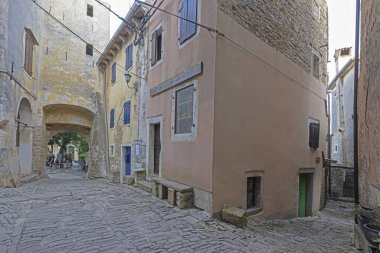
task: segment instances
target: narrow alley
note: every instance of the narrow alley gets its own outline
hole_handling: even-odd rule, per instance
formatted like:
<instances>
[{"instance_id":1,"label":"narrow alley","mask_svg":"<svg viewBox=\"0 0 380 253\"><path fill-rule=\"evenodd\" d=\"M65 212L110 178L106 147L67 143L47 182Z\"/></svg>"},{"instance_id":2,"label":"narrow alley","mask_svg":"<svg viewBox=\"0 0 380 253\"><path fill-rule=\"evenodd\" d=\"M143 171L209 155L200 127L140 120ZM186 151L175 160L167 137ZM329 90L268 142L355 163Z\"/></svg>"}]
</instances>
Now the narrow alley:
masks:
<instances>
[{"instance_id":1,"label":"narrow alley","mask_svg":"<svg viewBox=\"0 0 380 253\"><path fill-rule=\"evenodd\" d=\"M245 230L210 218L207 213L195 209L181 210L137 188L111 184L104 180L88 180L85 174L76 169L48 170L48 178L13 189L3 189L0 193L0 252L28 252L144 252L314 252L355 252L351 246L352 218L334 217L328 207L317 216L300 219L277 221L251 221ZM338 212L350 214L349 208Z\"/></svg>"}]
</instances>

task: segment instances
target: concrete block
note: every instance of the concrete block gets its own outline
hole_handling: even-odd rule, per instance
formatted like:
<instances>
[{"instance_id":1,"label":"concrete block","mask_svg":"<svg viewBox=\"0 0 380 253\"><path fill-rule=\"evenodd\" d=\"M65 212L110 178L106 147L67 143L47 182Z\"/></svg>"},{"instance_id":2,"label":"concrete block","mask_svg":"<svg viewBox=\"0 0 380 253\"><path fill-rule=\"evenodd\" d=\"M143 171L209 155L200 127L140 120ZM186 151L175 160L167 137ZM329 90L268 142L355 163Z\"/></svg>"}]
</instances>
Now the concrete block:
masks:
<instances>
[{"instance_id":1,"label":"concrete block","mask_svg":"<svg viewBox=\"0 0 380 253\"><path fill-rule=\"evenodd\" d=\"M192 208L193 206L194 201L192 200L194 199L193 196L194 196L192 191L190 192L177 192L176 195L176 204L179 208L184 209L188 208Z\"/></svg>"},{"instance_id":2,"label":"concrete block","mask_svg":"<svg viewBox=\"0 0 380 253\"><path fill-rule=\"evenodd\" d=\"M152 195L156 197L158 197L159 194L158 189L159 184L153 181L152 182Z\"/></svg>"},{"instance_id":3,"label":"concrete block","mask_svg":"<svg viewBox=\"0 0 380 253\"><path fill-rule=\"evenodd\" d=\"M222 220L226 222L234 225L239 227L243 227L247 226L247 220L245 216L245 211L239 208L233 207L231 207L226 205L223 207L222 214Z\"/></svg>"},{"instance_id":4,"label":"concrete block","mask_svg":"<svg viewBox=\"0 0 380 253\"><path fill-rule=\"evenodd\" d=\"M143 171L135 171L136 175L136 181L141 181L146 179L146 172L145 170Z\"/></svg>"},{"instance_id":5,"label":"concrete block","mask_svg":"<svg viewBox=\"0 0 380 253\"><path fill-rule=\"evenodd\" d=\"M177 204L176 203L176 191L174 189L170 188L168 188L168 202L173 205Z\"/></svg>"},{"instance_id":6,"label":"concrete block","mask_svg":"<svg viewBox=\"0 0 380 253\"><path fill-rule=\"evenodd\" d=\"M168 197L168 188L165 186L161 184L159 184L158 187L158 195L160 196L157 196L161 199L167 199Z\"/></svg>"}]
</instances>

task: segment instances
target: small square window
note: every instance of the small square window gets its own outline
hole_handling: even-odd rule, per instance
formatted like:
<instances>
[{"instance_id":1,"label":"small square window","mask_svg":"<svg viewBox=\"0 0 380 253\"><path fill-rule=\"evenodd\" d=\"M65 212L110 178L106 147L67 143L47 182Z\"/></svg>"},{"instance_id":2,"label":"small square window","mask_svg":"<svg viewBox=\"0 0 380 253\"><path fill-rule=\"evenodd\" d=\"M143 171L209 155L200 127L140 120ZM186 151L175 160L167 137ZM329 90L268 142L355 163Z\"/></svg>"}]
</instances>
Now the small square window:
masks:
<instances>
[{"instance_id":1,"label":"small square window","mask_svg":"<svg viewBox=\"0 0 380 253\"><path fill-rule=\"evenodd\" d=\"M88 4L87 5L87 16L93 17L93 6Z\"/></svg>"},{"instance_id":2,"label":"small square window","mask_svg":"<svg viewBox=\"0 0 380 253\"><path fill-rule=\"evenodd\" d=\"M175 105L175 134L183 134L190 133L192 132L193 122L193 115L194 93L194 85L190 85L192 86L187 87L176 92Z\"/></svg>"},{"instance_id":3,"label":"small square window","mask_svg":"<svg viewBox=\"0 0 380 253\"><path fill-rule=\"evenodd\" d=\"M247 180L247 209L254 208L261 208L260 204L261 194L261 181L262 177L261 176L257 176L255 177L248 177Z\"/></svg>"},{"instance_id":4,"label":"small square window","mask_svg":"<svg viewBox=\"0 0 380 253\"><path fill-rule=\"evenodd\" d=\"M93 45L91 44L86 44L86 55L93 56Z\"/></svg>"}]
</instances>

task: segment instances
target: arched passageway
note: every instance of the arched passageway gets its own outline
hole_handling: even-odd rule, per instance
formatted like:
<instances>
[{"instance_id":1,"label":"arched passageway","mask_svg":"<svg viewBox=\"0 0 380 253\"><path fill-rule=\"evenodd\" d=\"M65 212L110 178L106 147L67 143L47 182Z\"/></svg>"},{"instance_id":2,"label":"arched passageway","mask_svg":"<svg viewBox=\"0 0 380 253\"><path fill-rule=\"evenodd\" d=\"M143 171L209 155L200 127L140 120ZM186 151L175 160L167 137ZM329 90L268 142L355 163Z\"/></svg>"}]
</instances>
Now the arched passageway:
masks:
<instances>
[{"instance_id":1,"label":"arched passageway","mask_svg":"<svg viewBox=\"0 0 380 253\"><path fill-rule=\"evenodd\" d=\"M19 106L16 124L16 146L18 149L19 162L20 170L20 174L21 176L30 174L32 171L32 161L33 153L32 149L33 141L33 130L32 123L33 125L32 109L31 104L28 99L22 98Z\"/></svg>"},{"instance_id":2,"label":"arched passageway","mask_svg":"<svg viewBox=\"0 0 380 253\"><path fill-rule=\"evenodd\" d=\"M86 164L88 168L88 177L105 177L105 166L101 166L97 161L98 156L102 161L102 154L98 155L99 145L99 135L94 132L97 126L94 122L95 120L95 113L85 108L78 106L63 104L55 104L51 105L48 105L43 108L43 118L45 126L44 133L44 139L43 144L46 151L42 155L44 156L41 162L45 163L41 166L43 169L42 174L46 173L45 169L46 155L52 138L56 136L61 136L67 133L71 133L67 135L74 141L80 139L89 144L88 145L88 156L84 157L86 160Z\"/></svg>"}]
</instances>

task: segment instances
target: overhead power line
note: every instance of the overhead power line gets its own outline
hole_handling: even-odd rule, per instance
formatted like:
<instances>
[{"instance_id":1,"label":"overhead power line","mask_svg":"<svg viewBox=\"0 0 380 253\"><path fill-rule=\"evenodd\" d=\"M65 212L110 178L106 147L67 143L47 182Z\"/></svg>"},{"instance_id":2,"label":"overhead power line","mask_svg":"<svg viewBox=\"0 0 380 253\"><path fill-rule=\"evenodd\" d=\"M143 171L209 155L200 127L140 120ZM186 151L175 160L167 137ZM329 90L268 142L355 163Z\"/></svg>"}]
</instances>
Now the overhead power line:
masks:
<instances>
[{"instance_id":1,"label":"overhead power line","mask_svg":"<svg viewBox=\"0 0 380 253\"><path fill-rule=\"evenodd\" d=\"M67 26L59 20L48 11L41 6L41 5L36 2L36 0L31 0L34 4L40 8L43 12L49 16L67 30L83 42L87 45L87 44L92 45L84 39L78 34L72 30ZM96 48L92 46L93 50L100 54L100 55L105 57L109 59L109 57ZM135 76L144 80L146 79L130 71L127 72ZM115 62L117 66L124 70L126 70L125 67L122 66L116 62ZM128 86L129 88L134 89L133 87Z\"/></svg>"},{"instance_id":2,"label":"overhead power line","mask_svg":"<svg viewBox=\"0 0 380 253\"><path fill-rule=\"evenodd\" d=\"M148 6L152 8L160 11L167 14L186 21L198 26L206 30L211 33L212 32L216 34L218 36L224 38L239 48L246 53L262 62L266 65L285 76L293 82L302 88L303 88L309 91L318 97L325 99L325 98L321 96L317 93L310 89L306 87L301 83L297 81L292 77L286 73L280 70L275 66L265 60L248 49L242 46L234 40L218 30L214 28L208 26L188 19L158 7L145 2L138 0L134 0L140 4Z\"/></svg>"}]
</instances>

